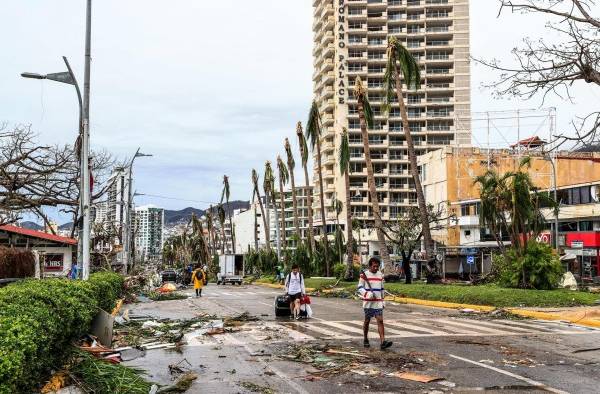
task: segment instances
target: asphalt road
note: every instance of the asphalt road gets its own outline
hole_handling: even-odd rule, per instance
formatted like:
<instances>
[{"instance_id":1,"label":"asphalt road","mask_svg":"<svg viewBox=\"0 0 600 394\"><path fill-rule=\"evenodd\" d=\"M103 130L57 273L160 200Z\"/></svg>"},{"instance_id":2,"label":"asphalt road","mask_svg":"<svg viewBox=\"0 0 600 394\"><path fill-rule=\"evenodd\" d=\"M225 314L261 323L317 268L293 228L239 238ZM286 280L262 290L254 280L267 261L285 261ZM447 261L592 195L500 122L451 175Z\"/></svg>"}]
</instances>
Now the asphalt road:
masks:
<instances>
[{"instance_id":1,"label":"asphalt road","mask_svg":"<svg viewBox=\"0 0 600 394\"><path fill-rule=\"evenodd\" d=\"M217 286L212 284L205 288L201 298L135 304L129 308L131 313L147 314L157 318L185 319L204 313L225 317L247 312L261 319L240 327L240 331L212 336L188 336L188 344L181 353L163 349L149 350L146 355L127 363L148 370L149 379L162 384L172 384L173 378L167 367L184 359L199 376L189 393L227 393L268 392L267 387L277 393L341 393L394 392L451 393L480 391L497 392L599 393L600 380L600 350L588 350L600 347L600 331L556 322L502 319L471 315L449 310L409 305L387 304L385 311L387 338L394 342L394 347L384 352L378 350L378 338L373 325L371 335L372 348L367 350L362 347L362 310L359 300L313 297L314 319L297 322L286 318L276 319L273 310L274 297L281 291L257 286ZM356 359L351 367L335 374L335 363L331 363L331 376L314 376L315 368L303 362L289 361L286 357L315 346L351 352L357 350L366 356L347 356ZM443 379L428 383L415 382L389 375L399 371L409 371ZM183 291L191 297L193 289Z\"/></svg>"}]
</instances>

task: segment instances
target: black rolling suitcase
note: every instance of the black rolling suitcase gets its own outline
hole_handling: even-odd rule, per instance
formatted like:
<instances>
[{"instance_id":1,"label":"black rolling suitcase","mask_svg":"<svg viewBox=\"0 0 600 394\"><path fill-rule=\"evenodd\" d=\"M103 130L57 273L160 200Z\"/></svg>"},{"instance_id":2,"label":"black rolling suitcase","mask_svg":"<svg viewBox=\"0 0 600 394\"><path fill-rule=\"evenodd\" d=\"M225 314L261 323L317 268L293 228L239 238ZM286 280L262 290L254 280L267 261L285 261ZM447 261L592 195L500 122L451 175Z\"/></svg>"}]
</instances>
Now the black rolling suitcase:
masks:
<instances>
[{"instance_id":1,"label":"black rolling suitcase","mask_svg":"<svg viewBox=\"0 0 600 394\"><path fill-rule=\"evenodd\" d=\"M275 298L275 316L279 317L284 316L290 316L291 313L290 308L289 296L287 295L280 295Z\"/></svg>"}]
</instances>

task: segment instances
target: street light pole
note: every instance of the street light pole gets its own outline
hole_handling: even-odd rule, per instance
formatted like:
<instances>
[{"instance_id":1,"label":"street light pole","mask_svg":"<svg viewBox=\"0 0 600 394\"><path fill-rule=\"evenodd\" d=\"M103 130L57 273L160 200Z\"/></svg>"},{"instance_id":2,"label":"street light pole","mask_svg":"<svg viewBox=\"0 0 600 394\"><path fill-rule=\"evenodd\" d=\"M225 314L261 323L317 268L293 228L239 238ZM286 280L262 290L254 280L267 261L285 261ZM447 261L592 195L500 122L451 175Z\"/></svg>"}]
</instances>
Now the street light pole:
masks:
<instances>
[{"instance_id":1,"label":"street light pole","mask_svg":"<svg viewBox=\"0 0 600 394\"><path fill-rule=\"evenodd\" d=\"M137 157L149 157L153 155L141 153L139 147L133 156L129 164L126 168L128 169L127 197L125 224L125 232L123 235L123 274L126 275L130 264L130 258L136 258L131 253L131 227L132 205L132 171L134 162Z\"/></svg>"},{"instance_id":2,"label":"street light pole","mask_svg":"<svg viewBox=\"0 0 600 394\"><path fill-rule=\"evenodd\" d=\"M82 172L81 174L83 179L82 183L83 209L82 214L83 218L82 241L83 245L82 262L82 279L85 280L89 279L90 267L90 215L91 190L90 179L89 156L89 139L90 133L89 129L90 113L90 76L91 54L91 22L92 0L87 0L86 5L86 21L85 44L84 92L83 97L83 118L82 149L81 158Z\"/></svg>"},{"instance_id":3,"label":"street light pole","mask_svg":"<svg viewBox=\"0 0 600 394\"><path fill-rule=\"evenodd\" d=\"M81 93L78 82L67 58L63 55L63 59L68 71L66 72L53 73L44 75L35 73L27 72L22 73L21 76L25 78L42 80L46 79L62 83L73 85L77 94L79 109L78 136L75 148L79 149L78 153L80 162L79 173L79 177L80 191L78 199L79 208L77 220L83 213L84 204L83 193L84 188L82 175L84 170L83 163L81 156L83 152L82 150L83 128L83 102ZM82 229L83 227L79 219L73 224L78 226L78 245L77 260L80 265L83 260L83 250Z\"/></svg>"}]
</instances>

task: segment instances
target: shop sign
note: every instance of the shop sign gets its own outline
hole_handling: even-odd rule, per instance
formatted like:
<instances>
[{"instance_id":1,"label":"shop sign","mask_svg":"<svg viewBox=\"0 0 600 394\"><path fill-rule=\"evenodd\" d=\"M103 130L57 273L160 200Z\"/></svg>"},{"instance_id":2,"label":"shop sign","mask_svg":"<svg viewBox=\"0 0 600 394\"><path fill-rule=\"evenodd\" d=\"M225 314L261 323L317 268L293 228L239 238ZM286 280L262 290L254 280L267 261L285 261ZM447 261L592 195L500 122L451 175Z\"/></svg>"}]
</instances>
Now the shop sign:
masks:
<instances>
[{"instance_id":1,"label":"shop sign","mask_svg":"<svg viewBox=\"0 0 600 394\"><path fill-rule=\"evenodd\" d=\"M47 271L62 271L63 269L63 265L64 255L62 254L46 254L44 257L44 270Z\"/></svg>"},{"instance_id":2,"label":"shop sign","mask_svg":"<svg viewBox=\"0 0 600 394\"><path fill-rule=\"evenodd\" d=\"M576 241L571 241L571 247L574 248L583 248L584 246L584 245L583 241L578 241L578 240Z\"/></svg>"},{"instance_id":3,"label":"shop sign","mask_svg":"<svg viewBox=\"0 0 600 394\"><path fill-rule=\"evenodd\" d=\"M536 237L536 241L539 243L542 243L550 245L551 243L551 234L546 232L540 234Z\"/></svg>"}]
</instances>

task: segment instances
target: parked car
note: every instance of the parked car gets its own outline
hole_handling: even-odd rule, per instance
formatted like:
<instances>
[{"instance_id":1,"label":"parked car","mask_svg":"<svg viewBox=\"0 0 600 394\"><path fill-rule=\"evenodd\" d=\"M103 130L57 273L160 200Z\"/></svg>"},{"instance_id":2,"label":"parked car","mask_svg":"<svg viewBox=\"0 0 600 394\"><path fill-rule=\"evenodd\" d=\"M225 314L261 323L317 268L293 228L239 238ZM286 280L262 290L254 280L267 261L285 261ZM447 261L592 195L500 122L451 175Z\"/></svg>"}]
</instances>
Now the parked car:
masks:
<instances>
[{"instance_id":1,"label":"parked car","mask_svg":"<svg viewBox=\"0 0 600 394\"><path fill-rule=\"evenodd\" d=\"M173 282L173 283L177 282L177 273L174 269L169 269L167 270L162 271L161 275L161 279L162 283L169 282Z\"/></svg>"}]
</instances>

